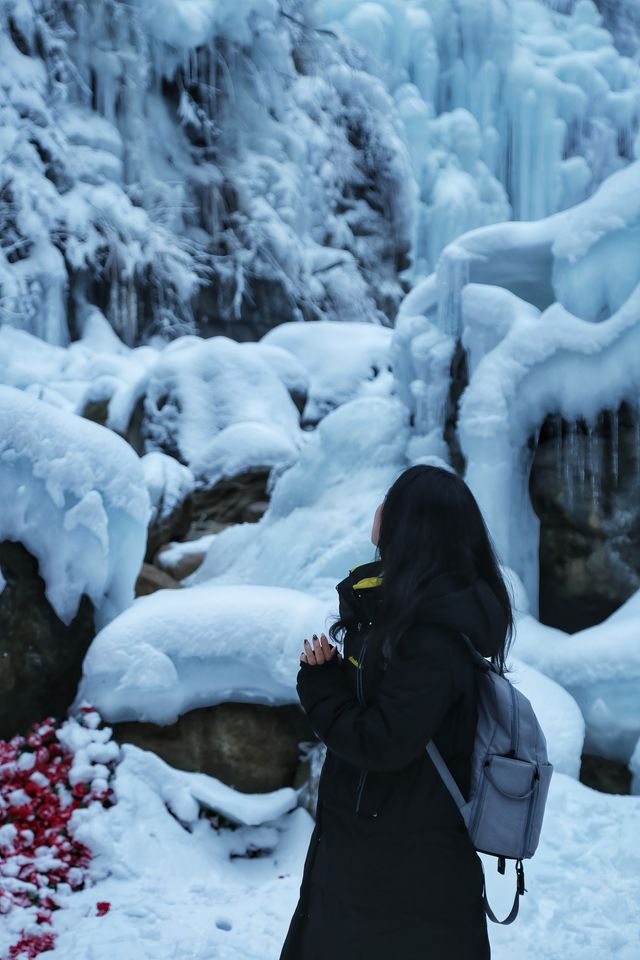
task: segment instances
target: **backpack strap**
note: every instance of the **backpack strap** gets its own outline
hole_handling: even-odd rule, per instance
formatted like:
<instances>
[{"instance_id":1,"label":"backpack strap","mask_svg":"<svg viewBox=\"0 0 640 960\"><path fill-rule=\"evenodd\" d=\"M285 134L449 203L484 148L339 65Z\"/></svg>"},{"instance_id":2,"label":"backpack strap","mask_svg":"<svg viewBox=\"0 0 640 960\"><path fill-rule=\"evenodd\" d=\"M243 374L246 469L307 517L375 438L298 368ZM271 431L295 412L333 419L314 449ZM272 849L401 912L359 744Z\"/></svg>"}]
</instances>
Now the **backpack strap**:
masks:
<instances>
[{"instance_id":1,"label":"backpack strap","mask_svg":"<svg viewBox=\"0 0 640 960\"><path fill-rule=\"evenodd\" d=\"M459 809L465 805L466 801L450 771L443 758L434 741L430 740L426 747L428 753L445 785L451 794Z\"/></svg>"},{"instance_id":2,"label":"backpack strap","mask_svg":"<svg viewBox=\"0 0 640 960\"><path fill-rule=\"evenodd\" d=\"M504 920L498 920L489 904L486 894L484 867L481 861L483 877L483 900L486 913L493 922L505 925L512 923L518 914L520 897L525 893L524 880L524 871L521 859L516 861L517 886L513 904L511 910L508 915Z\"/></svg>"}]
</instances>

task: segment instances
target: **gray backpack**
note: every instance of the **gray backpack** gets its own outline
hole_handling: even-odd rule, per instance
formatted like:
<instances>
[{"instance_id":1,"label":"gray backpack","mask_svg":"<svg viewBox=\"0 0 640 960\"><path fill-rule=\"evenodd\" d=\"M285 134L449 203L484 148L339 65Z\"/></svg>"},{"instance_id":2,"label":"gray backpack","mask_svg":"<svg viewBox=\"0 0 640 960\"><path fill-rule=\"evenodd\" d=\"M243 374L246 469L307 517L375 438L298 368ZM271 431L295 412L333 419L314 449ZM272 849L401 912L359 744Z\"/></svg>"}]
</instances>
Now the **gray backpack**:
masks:
<instances>
[{"instance_id":1,"label":"gray backpack","mask_svg":"<svg viewBox=\"0 0 640 960\"><path fill-rule=\"evenodd\" d=\"M471 763L470 798L466 801L432 739L426 747L428 753L459 809L476 850L498 857L497 871L504 875L506 859L514 859L516 863L517 887L512 908L506 920L498 920L488 903L483 869L483 897L486 913L493 922L509 924L517 917L520 896L525 892L522 860L533 856L538 844L553 767L548 761L546 740L529 700L485 658L477 651L467 636L463 634L479 672L477 676L478 723Z\"/></svg>"}]
</instances>

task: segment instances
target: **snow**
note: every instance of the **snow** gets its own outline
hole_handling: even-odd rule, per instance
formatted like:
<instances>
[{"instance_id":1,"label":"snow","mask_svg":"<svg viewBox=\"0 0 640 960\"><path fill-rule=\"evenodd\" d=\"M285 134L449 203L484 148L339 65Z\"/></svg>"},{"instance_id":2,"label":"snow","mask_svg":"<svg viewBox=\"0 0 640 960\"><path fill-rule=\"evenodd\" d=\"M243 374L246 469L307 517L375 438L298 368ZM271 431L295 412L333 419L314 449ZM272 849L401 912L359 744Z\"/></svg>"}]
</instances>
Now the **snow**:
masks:
<instances>
[{"instance_id":1,"label":"snow","mask_svg":"<svg viewBox=\"0 0 640 960\"><path fill-rule=\"evenodd\" d=\"M195 556L199 557L204 556L209 546L218 534L212 533L184 542L172 541L160 548L154 559L154 563L164 570L173 575L175 570L178 569L183 559Z\"/></svg>"},{"instance_id":2,"label":"snow","mask_svg":"<svg viewBox=\"0 0 640 960\"><path fill-rule=\"evenodd\" d=\"M451 3L343 0L321 0L320 18L344 37L369 72L381 78L392 93L409 148L416 185L418 211L412 233L413 265L409 274L414 281L434 270L440 251L457 236L477 227L507 219L526 220L542 218L582 201L610 174L626 164L618 145L624 143L626 157L632 157L632 141L640 110L637 60L620 55L593 2L570 3L562 14L550 12L549 5L535 0Z\"/></svg>"},{"instance_id":3,"label":"snow","mask_svg":"<svg viewBox=\"0 0 640 960\"><path fill-rule=\"evenodd\" d=\"M87 885L64 899L64 908L53 913L52 924L58 935L51 960L108 960L116 950L123 959L152 960L188 956L192 960L261 960L278 957L295 904L314 819L303 807L294 807L296 791L286 787L272 794L242 796L213 778L173 770L154 755L125 743L113 783L117 802L111 808L75 812L72 821L76 837L93 851ZM600 794L564 774L553 773L540 843L534 858L525 862L526 889L517 923L503 928L489 922L492 956L500 960L531 955L546 960L574 957L590 960L611 956L635 960L640 932L635 907L640 891L640 798ZM504 877L497 875L495 859L481 853L491 905L503 917L512 903L515 875L510 862ZM203 814L210 805L219 811L224 803L228 817L247 826L216 829ZM109 912L101 918L96 913L96 902L109 902ZM263 856L246 857L251 848L262 848Z\"/></svg>"},{"instance_id":4,"label":"snow","mask_svg":"<svg viewBox=\"0 0 640 960\"><path fill-rule=\"evenodd\" d=\"M575 699L581 708L586 724L585 751L628 764L640 735L640 651L638 640L640 625L640 591L600 624L571 634L546 626L529 615L518 618L516 642L513 649L517 655L562 685Z\"/></svg>"},{"instance_id":5,"label":"snow","mask_svg":"<svg viewBox=\"0 0 640 960\"><path fill-rule=\"evenodd\" d=\"M510 672L506 676L530 701L543 730L547 744L549 760L554 765L554 773L560 772L578 780L585 735L585 721L577 702L566 689L539 670L522 661L519 657L508 656L508 665Z\"/></svg>"},{"instance_id":6,"label":"snow","mask_svg":"<svg viewBox=\"0 0 640 960\"><path fill-rule=\"evenodd\" d=\"M36 557L45 585L45 594L58 616L68 625L75 615L83 592L87 594L94 605L96 626L101 627L127 607L133 599L134 586L144 554L150 506L139 459L124 440L103 427L56 408L16 388L0 384L0 540L19 540Z\"/></svg>"},{"instance_id":7,"label":"snow","mask_svg":"<svg viewBox=\"0 0 640 960\"><path fill-rule=\"evenodd\" d=\"M189 577L184 579L183 584L251 584L276 585L311 592L319 599L336 606L335 586L353 564L374 557L370 537L372 520L376 507L397 475L408 465L404 454L408 433L406 407L395 398L371 396L350 400L330 412L307 437L297 461L292 467L274 475L269 505L258 524L241 524L225 529L212 541L203 564Z\"/></svg>"},{"instance_id":8,"label":"snow","mask_svg":"<svg viewBox=\"0 0 640 960\"><path fill-rule=\"evenodd\" d=\"M268 331L259 342L266 346L276 346L286 350L296 358L308 375L308 397L303 413L303 420L313 422L325 415L328 410L358 395L388 395L392 386L388 360L392 329L372 324L344 321L320 321L313 323L282 323Z\"/></svg>"},{"instance_id":9,"label":"snow","mask_svg":"<svg viewBox=\"0 0 640 960\"><path fill-rule=\"evenodd\" d=\"M83 674L74 703L79 704L84 698L93 704L109 722L133 720L170 724L188 710L227 701L268 703L274 705L296 701L295 682L303 638L325 627L326 605L298 589L241 584L220 586L208 584L180 591L162 590L138 599L94 638L83 662Z\"/></svg>"},{"instance_id":10,"label":"snow","mask_svg":"<svg viewBox=\"0 0 640 960\"><path fill-rule=\"evenodd\" d=\"M152 452L144 455L141 459L146 485L149 493L152 509L152 517L155 522L170 516L174 510L180 506L193 489L195 485L195 479L189 468L180 463L173 458L159 452Z\"/></svg>"}]
</instances>

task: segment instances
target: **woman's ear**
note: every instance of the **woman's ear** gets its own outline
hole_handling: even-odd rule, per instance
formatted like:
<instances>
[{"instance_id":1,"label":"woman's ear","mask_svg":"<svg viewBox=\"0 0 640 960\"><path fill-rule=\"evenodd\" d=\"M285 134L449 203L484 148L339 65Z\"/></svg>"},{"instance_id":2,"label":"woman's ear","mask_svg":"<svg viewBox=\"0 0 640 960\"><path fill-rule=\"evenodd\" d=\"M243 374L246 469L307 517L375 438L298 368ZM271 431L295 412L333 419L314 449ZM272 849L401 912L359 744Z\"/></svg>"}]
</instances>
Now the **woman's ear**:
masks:
<instances>
[{"instance_id":1,"label":"woman's ear","mask_svg":"<svg viewBox=\"0 0 640 960\"><path fill-rule=\"evenodd\" d=\"M371 534L371 541L374 546L378 546L379 534L382 511L384 501L377 506L374 516Z\"/></svg>"}]
</instances>

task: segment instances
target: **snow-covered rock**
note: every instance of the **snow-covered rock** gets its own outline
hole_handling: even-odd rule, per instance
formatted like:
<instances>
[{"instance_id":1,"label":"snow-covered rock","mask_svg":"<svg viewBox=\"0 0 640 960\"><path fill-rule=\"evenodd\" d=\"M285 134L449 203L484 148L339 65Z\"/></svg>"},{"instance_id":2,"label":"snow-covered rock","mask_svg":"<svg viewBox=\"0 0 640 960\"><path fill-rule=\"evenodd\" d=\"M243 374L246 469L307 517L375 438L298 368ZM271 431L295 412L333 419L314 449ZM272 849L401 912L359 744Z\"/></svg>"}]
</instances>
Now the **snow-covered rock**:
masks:
<instances>
[{"instance_id":1,"label":"snow-covered rock","mask_svg":"<svg viewBox=\"0 0 640 960\"><path fill-rule=\"evenodd\" d=\"M180 591L162 590L138 599L96 636L86 656L75 703L89 699L109 722L132 720L147 721L165 725L173 723L182 714L197 707L210 706L227 700L273 704L295 702L295 681L303 640L326 627L327 606L300 590L247 584L218 586L209 584Z\"/></svg>"},{"instance_id":2,"label":"snow-covered rock","mask_svg":"<svg viewBox=\"0 0 640 960\"><path fill-rule=\"evenodd\" d=\"M144 554L150 505L140 460L125 441L107 429L45 403L14 387L0 385L0 540L19 540L39 562L40 572L46 584L46 596L60 619L67 624L74 618L82 593L86 593L94 604L96 625L100 629L133 601L134 586Z\"/></svg>"},{"instance_id":3,"label":"snow-covered rock","mask_svg":"<svg viewBox=\"0 0 640 960\"><path fill-rule=\"evenodd\" d=\"M304 421L314 423L334 407L360 394L370 395L387 395L392 391L393 381L389 367L389 349L393 329L372 324L343 321L319 321L314 323L283 323L273 328L261 338L260 344L266 347L276 346L287 350L296 358L307 373L309 382L307 402L303 412Z\"/></svg>"},{"instance_id":4,"label":"snow-covered rock","mask_svg":"<svg viewBox=\"0 0 640 960\"><path fill-rule=\"evenodd\" d=\"M288 466L296 460L303 437L299 427L297 410L284 384L260 354L226 337L220 336L205 340L198 337L182 337L168 345L136 388L141 403L140 444L146 453L157 450L171 453L187 465L200 483L212 487L220 478L232 476L255 466Z\"/></svg>"},{"instance_id":5,"label":"snow-covered rock","mask_svg":"<svg viewBox=\"0 0 640 960\"><path fill-rule=\"evenodd\" d=\"M187 533L190 520L190 512L185 503L195 485L195 479L190 469L171 457L159 452L151 452L140 458L151 503L152 513L149 524L146 556L148 560L153 560L157 547Z\"/></svg>"}]
</instances>

